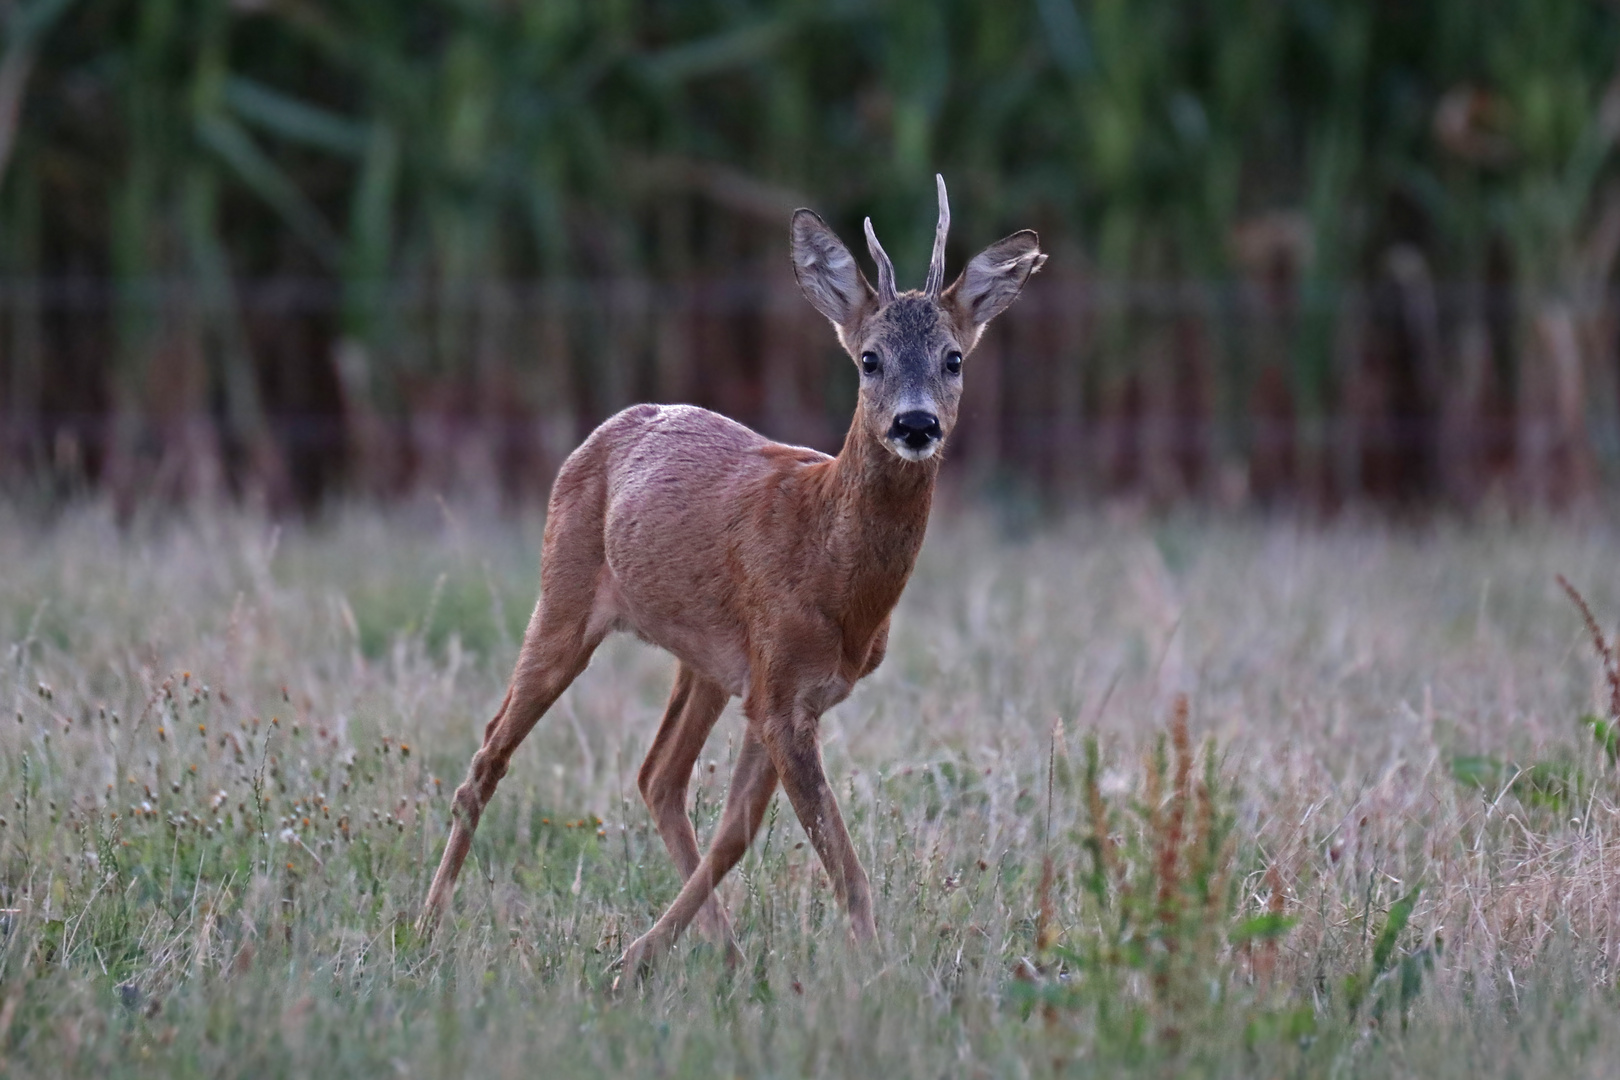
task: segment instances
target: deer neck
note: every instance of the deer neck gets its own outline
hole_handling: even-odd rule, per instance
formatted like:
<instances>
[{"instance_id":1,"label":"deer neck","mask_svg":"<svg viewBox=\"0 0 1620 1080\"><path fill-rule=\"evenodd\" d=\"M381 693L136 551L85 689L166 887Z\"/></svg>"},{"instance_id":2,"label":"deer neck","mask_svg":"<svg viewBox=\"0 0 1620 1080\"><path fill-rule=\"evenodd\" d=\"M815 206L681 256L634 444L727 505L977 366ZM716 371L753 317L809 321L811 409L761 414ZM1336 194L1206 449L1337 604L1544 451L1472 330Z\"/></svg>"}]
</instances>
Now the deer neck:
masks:
<instances>
[{"instance_id":1,"label":"deer neck","mask_svg":"<svg viewBox=\"0 0 1620 1080\"><path fill-rule=\"evenodd\" d=\"M856 413L839 455L831 462L828 491L830 511L828 549L847 572L852 606L878 623L892 608L912 571L926 528L941 455L937 454L923 462L904 461L870 435L861 404Z\"/></svg>"}]
</instances>

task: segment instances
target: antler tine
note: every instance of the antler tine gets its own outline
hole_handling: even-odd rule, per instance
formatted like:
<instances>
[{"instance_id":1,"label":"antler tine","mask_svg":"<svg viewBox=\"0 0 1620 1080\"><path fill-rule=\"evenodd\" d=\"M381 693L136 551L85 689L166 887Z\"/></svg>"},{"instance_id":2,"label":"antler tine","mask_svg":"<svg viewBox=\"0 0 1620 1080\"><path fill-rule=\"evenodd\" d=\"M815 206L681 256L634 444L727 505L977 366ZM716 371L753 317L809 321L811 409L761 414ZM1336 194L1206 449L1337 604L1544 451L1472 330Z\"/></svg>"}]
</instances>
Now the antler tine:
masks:
<instances>
[{"instance_id":1,"label":"antler tine","mask_svg":"<svg viewBox=\"0 0 1620 1080\"><path fill-rule=\"evenodd\" d=\"M864 229L870 253L878 268L878 289L880 303L886 305L896 299L895 272L892 262L878 240L870 216L865 219Z\"/></svg>"},{"instance_id":2,"label":"antler tine","mask_svg":"<svg viewBox=\"0 0 1620 1080\"><path fill-rule=\"evenodd\" d=\"M937 299L943 287L945 274L945 246L950 224L950 213L945 182L942 175L936 174L939 213L932 255L924 291L930 299Z\"/></svg>"}]
</instances>

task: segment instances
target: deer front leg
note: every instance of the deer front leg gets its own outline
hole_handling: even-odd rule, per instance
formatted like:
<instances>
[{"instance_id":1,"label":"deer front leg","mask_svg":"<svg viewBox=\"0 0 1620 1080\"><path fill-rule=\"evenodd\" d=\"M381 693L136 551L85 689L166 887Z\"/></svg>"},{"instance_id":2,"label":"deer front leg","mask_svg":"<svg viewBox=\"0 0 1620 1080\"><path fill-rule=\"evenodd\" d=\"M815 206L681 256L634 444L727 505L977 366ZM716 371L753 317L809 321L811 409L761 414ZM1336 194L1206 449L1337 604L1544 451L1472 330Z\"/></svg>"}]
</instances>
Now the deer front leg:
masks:
<instances>
[{"instance_id":1,"label":"deer front leg","mask_svg":"<svg viewBox=\"0 0 1620 1080\"><path fill-rule=\"evenodd\" d=\"M638 775L638 786L684 884L699 866L700 854L693 824L687 812L686 801L692 769L714 725L724 708L728 695L718 684L706 679L684 664L680 665L664 716ZM735 961L738 951L719 900L711 895L696 917L703 931Z\"/></svg>"},{"instance_id":2,"label":"deer front leg","mask_svg":"<svg viewBox=\"0 0 1620 1080\"><path fill-rule=\"evenodd\" d=\"M819 743L819 717L802 711L773 718L776 722L764 724L763 737L768 753L798 817L826 869L837 896L848 912L853 936L862 943L876 938L869 883L844 823L832 789L826 778Z\"/></svg>"},{"instance_id":3,"label":"deer front leg","mask_svg":"<svg viewBox=\"0 0 1620 1080\"><path fill-rule=\"evenodd\" d=\"M738 755L722 816L707 853L686 881L681 891L654 926L627 948L616 966L633 973L668 948L710 899L719 882L742 859L759 828L777 783L777 773L751 723Z\"/></svg>"}]
</instances>

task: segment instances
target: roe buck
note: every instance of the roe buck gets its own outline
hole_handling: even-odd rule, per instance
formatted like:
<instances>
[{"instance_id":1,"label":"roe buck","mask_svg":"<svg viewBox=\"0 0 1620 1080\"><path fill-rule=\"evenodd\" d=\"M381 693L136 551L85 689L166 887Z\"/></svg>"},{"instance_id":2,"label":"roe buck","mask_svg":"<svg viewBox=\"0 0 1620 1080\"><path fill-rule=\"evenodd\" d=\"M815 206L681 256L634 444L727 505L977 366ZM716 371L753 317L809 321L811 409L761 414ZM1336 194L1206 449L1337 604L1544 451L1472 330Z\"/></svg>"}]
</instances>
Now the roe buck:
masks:
<instances>
[{"instance_id":1,"label":"roe buck","mask_svg":"<svg viewBox=\"0 0 1620 1080\"><path fill-rule=\"evenodd\" d=\"M482 813L522 739L577 675L608 632L625 629L669 651L680 661L673 690L637 782L684 884L671 906L620 960L630 970L671 943L694 918L736 958L737 949L714 889L749 847L780 781L861 941L875 934L869 887L822 766L819 717L882 662L893 609L909 576L924 535L943 445L957 417L964 357L1045 260L1033 231L1016 232L974 257L953 285L943 288L949 212L944 181L937 177L939 219L925 289L896 293L893 267L867 219L864 232L879 274L874 291L844 244L817 214L800 208L791 222L792 266L805 297L834 324L840 343L860 367L860 389L852 424L838 456L773 442L716 413L689 406L636 405L603 422L562 465L551 494L542 547L541 590L508 691L454 797L452 829L421 920L428 931L447 904ZM702 860L685 803L691 771L710 732L731 696L741 696L747 725L720 822Z\"/></svg>"}]
</instances>

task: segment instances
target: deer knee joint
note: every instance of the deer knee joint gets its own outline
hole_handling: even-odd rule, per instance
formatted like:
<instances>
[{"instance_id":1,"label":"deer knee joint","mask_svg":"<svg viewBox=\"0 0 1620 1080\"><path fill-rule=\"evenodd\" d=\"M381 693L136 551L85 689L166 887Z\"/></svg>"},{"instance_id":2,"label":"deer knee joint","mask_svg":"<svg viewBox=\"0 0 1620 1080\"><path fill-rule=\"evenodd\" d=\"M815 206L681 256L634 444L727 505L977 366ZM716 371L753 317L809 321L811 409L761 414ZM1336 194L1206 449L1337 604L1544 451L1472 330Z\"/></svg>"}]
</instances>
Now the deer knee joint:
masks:
<instances>
[{"instance_id":1,"label":"deer knee joint","mask_svg":"<svg viewBox=\"0 0 1620 1080\"><path fill-rule=\"evenodd\" d=\"M459 819L471 826L476 826L482 810L492 796L496 786L507 770L505 760L491 754L486 750L480 750L475 754L466 779L455 791L453 811Z\"/></svg>"},{"instance_id":2,"label":"deer knee joint","mask_svg":"<svg viewBox=\"0 0 1620 1080\"><path fill-rule=\"evenodd\" d=\"M654 776L643 793L643 798L655 821L660 823L684 816L686 799L686 787L663 776Z\"/></svg>"},{"instance_id":3,"label":"deer knee joint","mask_svg":"<svg viewBox=\"0 0 1620 1080\"><path fill-rule=\"evenodd\" d=\"M476 828L484 804L473 782L469 780L458 787L455 793L452 804L452 818L469 828Z\"/></svg>"},{"instance_id":4,"label":"deer knee joint","mask_svg":"<svg viewBox=\"0 0 1620 1080\"><path fill-rule=\"evenodd\" d=\"M637 780L638 789L644 801L649 808L656 808L661 793L655 761L650 755L643 763L638 773Z\"/></svg>"},{"instance_id":5,"label":"deer knee joint","mask_svg":"<svg viewBox=\"0 0 1620 1080\"><path fill-rule=\"evenodd\" d=\"M476 785L482 799L487 800L493 793L496 786L506 773L508 766L508 759L505 754L494 753L487 748L480 750L474 755L467 780L469 784Z\"/></svg>"}]
</instances>

